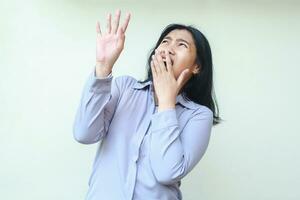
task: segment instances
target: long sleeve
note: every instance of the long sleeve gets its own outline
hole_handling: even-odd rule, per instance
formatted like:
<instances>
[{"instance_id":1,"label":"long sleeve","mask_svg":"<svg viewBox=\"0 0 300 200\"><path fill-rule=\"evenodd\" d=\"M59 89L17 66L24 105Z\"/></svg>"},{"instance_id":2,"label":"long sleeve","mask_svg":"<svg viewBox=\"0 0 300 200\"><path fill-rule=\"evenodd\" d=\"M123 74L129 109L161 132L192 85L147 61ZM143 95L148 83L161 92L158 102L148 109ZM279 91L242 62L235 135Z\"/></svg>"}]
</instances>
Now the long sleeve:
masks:
<instances>
[{"instance_id":1,"label":"long sleeve","mask_svg":"<svg viewBox=\"0 0 300 200\"><path fill-rule=\"evenodd\" d=\"M86 144L90 144L95 143L101 140L106 135L109 125L114 113L118 100L120 92L111 74L104 78L97 78L95 75L95 71L93 71L88 78L83 90L79 106L76 115L73 126L73 135L76 140L81 143Z\"/></svg>"},{"instance_id":2,"label":"long sleeve","mask_svg":"<svg viewBox=\"0 0 300 200\"><path fill-rule=\"evenodd\" d=\"M150 161L153 172L158 182L165 184L172 184L179 181L182 178L189 173L200 160L206 151L209 141L213 119L213 114L209 109L205 109L199 112L190 118L184 128L180 131L175 108L153 114L152 118L152 122L150 148Z\"/></svg>"}]
</instances>

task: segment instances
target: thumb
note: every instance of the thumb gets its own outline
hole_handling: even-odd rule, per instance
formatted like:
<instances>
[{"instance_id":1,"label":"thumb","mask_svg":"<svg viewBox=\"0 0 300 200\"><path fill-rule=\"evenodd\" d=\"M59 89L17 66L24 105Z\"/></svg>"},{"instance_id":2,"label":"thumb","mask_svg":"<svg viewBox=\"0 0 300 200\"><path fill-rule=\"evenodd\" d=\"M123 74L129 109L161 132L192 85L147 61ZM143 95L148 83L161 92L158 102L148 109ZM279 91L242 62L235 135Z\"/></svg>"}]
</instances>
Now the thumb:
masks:
<instances>
[{"instance_id":1,"label":"thumb","mask_svg":"<svg viewBox=\"0 0 300 200\"><path fill-rule=\"evenodd\" d=\"M186 69L182 71L177 80L177 84L179 88L180 89L184 83L184 80L187 75L188 75L189 69Z\"/></svg>"}]
</instances>

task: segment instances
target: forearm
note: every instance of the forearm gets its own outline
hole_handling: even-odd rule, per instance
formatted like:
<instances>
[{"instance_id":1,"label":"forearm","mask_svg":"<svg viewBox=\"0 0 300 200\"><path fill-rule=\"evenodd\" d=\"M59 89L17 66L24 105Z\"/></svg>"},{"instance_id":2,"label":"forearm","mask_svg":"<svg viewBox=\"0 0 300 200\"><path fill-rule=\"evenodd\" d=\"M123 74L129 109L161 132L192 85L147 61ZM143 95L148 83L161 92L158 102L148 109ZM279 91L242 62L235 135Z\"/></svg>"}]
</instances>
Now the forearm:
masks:
<instances>
[{"instance_id":1,"label":"forearm","mask_svg":"<svg viewBox=\"0 0 300 200\"><path fill-rule=\"evenodd\" d=\"M104 109L108 107L108 111L113 110L113 102L110 102L111 88L112 77L101 79L96 79L94 73L90 77L86 84L82 94L81 100L77 111L73 127L74 137L77 141L81 143L88 144L94 143L98 141L105 135L107 127L105 127L105 121L109 120L109 115L104 113Z\"/></svg>"},{"instance_id":2,"label":"forearm","mask_svg":"<svg viewBox=\"0 0 300 200\"><path fill-rule=\"evenodd\" d=\"M188 119L184 124L179 123L175 109L171 109L156 113L152 117L150 153L150 161L154 174L159 182L166 184L171 184L178 181L191 171L194 166L198 163L204 154L207 148L210 136L211 129L213 121L213 115L211 111L207 110L199 111ZM179 124L183 126L182 128Z\"/></svg>"},{"instance_id":3,"label":"forearm","mask_svg":"<svg viewBox=\"0 0 300 200\"><path fill-rule=\"evenodd\" d=\"M177 118L175 109L168 109L154 115L152 119L153 127L151 131L151 140L150 155L151 165L155 175L158 181L167 184L179 180L183 174L185 170L184 165L184 150L182 144L180 140L180 132Z\"/></svg>"}]
</instances>

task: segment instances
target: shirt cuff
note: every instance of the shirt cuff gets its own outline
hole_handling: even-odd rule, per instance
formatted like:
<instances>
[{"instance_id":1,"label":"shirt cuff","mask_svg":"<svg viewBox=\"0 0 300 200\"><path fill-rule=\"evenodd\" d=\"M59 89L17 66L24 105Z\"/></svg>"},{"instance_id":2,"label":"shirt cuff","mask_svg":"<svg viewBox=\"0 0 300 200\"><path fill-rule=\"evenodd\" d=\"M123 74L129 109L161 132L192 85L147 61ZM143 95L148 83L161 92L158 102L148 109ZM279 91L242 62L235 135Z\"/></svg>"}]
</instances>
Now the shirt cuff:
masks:
<instances>
[{"instance_id":1,"label":"shirt cuff","mask_svg":"<svg viewBox=\"0 0 300 200\"><path fill-rule=\"evenodd\" d=\"M112 76L112 72L108 73L110 74L105 77L98 77L96 76L96 72L94 69L93 74L94 78L99 79L105 79L113 77Z\"/></svg>"},{"instance_id":2,"label":"shirt cuff","mask_svg":"<svg viewBox=\"0 0 300 200\"><path fill-rule=\"evenodd\" d=\"M178 125L178 121L177 117L176 110L175 108L171 109L170 109L155 113L152 116L151 123L152 121L152 131L154 132L158 130L163 129L174 126L176 126Z\"/></svg>"},{"instance_id":3,"label":"shirt cuff","mask_svg":"<svg viewBox=\"0 0 300 200\"><path fill-rule=\"evenodd\" d=\"M91 83L90 92L95 93L107 93L111 91L111 85L113 77L111 72L108 76L104 77L97 77L94 70L91 76Z\"/></svg>"}]
</instances>

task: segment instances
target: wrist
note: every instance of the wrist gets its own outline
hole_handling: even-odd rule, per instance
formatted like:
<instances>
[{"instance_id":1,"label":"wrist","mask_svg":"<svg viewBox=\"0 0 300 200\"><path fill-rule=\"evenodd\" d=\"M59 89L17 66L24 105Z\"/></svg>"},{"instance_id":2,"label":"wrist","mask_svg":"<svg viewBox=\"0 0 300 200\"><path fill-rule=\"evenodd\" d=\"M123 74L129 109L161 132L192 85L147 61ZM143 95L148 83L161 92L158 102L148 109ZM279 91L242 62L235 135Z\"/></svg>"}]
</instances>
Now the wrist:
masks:
<instances>
[{"instance_id":1,"label":"wrist","mask_svg":"<svg viewBox=\"0 0 300 200\"><path fill-rule=\"evenodd\" d=\"M96 61L96 67L101 68L112 69L113 67L111 64L106 62Z\"/></svg>"},{"instance_id":2,"label":"wrist","mask_svg":"<svg viewBox=\"0 0 300 200\"><path fill-rule=\"evenodd\" d=\"M95 73L96 71L96 76L101 78L103 77L107 77L112 71L112 67L108 67L106 66L102 63L96 62Z\"/></svg>"},{"instance_id":3,"label":"wrist","mask_svg":"<svg viewBox=\"0 0 300 200\"><path fill-rule=\"evenodd\" d=\"M162 111L171 109L175 109L175 104L159 104L158 107L158 111Z\"/></svg>"}]
</instances>

